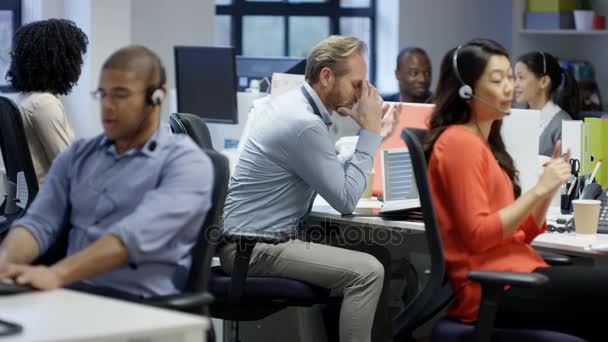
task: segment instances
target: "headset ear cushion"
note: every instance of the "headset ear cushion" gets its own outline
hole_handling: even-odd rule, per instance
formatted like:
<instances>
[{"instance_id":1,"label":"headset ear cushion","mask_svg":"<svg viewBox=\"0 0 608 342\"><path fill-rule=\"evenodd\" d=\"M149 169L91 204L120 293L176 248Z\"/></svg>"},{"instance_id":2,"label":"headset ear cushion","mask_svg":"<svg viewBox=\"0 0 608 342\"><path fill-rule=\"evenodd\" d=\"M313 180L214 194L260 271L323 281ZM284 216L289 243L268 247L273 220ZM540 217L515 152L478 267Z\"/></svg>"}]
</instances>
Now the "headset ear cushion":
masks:
<instances>
[{"instance_id":1,"label":"headset ear cushion","mask_svg":"<svg viewBox=\"0 0 608 342\"><path fill-rule=\"evenodd\" d=\"M460 97L463 99L471 99L473 94L473 90L472 89L470 86L465 84L460 87L458 92Z\"/></svg>"},{"instance_id":2,"label":"headset ear cushion","mask_svg":"<svg viewBox=\"0 0 608 342\"><path fill-rule=\"evenodd\" d=\"M164 98L164 94L165 95L163 90L159 88L158 88L154 90L150 96L150 102L154 105L160 105L162 102Z\"/></svg>"}]
</instances>

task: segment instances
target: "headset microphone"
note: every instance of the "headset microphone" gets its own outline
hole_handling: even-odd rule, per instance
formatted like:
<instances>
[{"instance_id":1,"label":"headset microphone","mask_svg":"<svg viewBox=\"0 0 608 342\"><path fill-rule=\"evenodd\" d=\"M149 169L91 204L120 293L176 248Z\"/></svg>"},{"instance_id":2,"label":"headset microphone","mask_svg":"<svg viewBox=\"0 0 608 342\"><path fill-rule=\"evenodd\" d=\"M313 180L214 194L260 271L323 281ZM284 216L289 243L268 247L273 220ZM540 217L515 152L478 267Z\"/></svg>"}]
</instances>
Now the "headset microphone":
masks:
<instances>
[{"instance_id":1,"label":"headset microphone","mask_svg":"<svg viewBox=\"0 0 608 342\"><path fill-rule=\"evenodd\" d=\"M474 99L487 106L488 107L505 115L510 115L510 111L505 111L493 105L489 102L485 100L480 97L476 96L472 93L472 91L471 87L465 84L459 88L459 96L464 99Z\"/></svg>"},{"instance_id":2,"label":"headset microphone","mask_svg":"<svg viewBox=\"0 0 608 342\"><path fill-rule=\"evenodd\" d=\"M463 45L459 45L456 49L453 56L452 63L452 67L454 74L461 85L458 91L459 96L463 99L467 100L474 99L485 105L490 108L499 112L505 115L510 115L510 111L504 111L493 105L489 102L479 97L474 95L472 87L465 83L460 74L458 68L458 55Z\"/></svg>"}]
</instances>

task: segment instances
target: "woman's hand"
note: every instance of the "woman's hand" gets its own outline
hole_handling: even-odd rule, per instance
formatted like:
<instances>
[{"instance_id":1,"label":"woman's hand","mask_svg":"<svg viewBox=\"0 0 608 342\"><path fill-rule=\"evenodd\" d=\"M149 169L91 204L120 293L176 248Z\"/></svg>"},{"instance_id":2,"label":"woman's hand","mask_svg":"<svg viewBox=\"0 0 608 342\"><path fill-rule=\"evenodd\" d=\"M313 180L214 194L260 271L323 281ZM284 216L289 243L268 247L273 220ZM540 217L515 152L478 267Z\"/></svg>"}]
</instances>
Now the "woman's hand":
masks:
<instances>
[{"instance_id":1,"label":"woman's hand","mask_svg":"<svg viewBox=\"0 0 608 342\"><path fill-rule=\"evenodd\" d=\"M559 188L561 186L567 182L571 176L571 167L569 162L570 158L570 150L568 150L564 156L560 156L561 142L558 142L555 147L553 153L552 158L545 166L543 174L535 186L534 189L537 195L543 198L553 195Z\"/></svg>"}]
</instances>

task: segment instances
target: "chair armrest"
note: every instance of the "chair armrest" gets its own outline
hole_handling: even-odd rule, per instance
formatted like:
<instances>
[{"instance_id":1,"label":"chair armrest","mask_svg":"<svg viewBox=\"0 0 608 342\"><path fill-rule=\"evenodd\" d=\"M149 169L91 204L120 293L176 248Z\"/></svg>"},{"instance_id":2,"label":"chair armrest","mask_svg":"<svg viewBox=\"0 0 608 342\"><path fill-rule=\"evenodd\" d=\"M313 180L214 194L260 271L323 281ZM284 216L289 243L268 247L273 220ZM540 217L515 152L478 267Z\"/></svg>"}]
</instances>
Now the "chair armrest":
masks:
<instances>
[{"instance_id":1,"label":"chair armrest","mask_svg":"<svg viewBox=\"0 0 608 342\"><path fill-rule=\"evenodd\" d=\"M502 272L490 271L472 271L467 274L467 279L481 283L482 290L482 296L477 319L475 331L473 337L474 342L490 341L494 325L497 308L504 292L504 287L507 285L514 287L538 287L548 282L549 278L543 274L533 273Z\"/></svg>"},{"instance_id":2,"label":"chair armrest","mask_svg":"<svg viewBox=\"0 0 608 342\"><path fill-rule=\"evenodd\" d=\"M467 274L467 279L474 281L479 282L483 287L487 285L497 285L503 287L509 285L519 287L537 287L549 281L548 277L544 275L536 273L501 272L491 271L472 271Z\"/></svg>"},{"instance_id":3,"label":"chair armrest","mask_svg":"<svg viewBox=\"0 0 608 342\"><path fill-rule=\"evenodd\" d=\"M195 293L185 293L163 296L158 296L147 299L142 303L145 304L153 306L183 311L201 306L205 307L210 305L214 301L214 297L209 292L199 292Z\"/></svg>"},{"instance_id":4,"label":"chair armrest","mask_svg":"<svg viewBox=\"0 0 608 342\"><path fill-rule=\"evenodd\" d=\"M543 251L536 251L544 260L546 262L550 265L555 266L564 266L571 265L572 261L570 257L563 255L555 253Z\"/></svg>"},{"instance_id":5,"label":"chair armrest","mask_svg":"<svg viewBox=\"0 0 608 342\"><path fill-rule=\"evenodd\" d=\"M289 240L290 236L284 233L268 232L230 232L222 234L225 239L235 241L243 241L249 243L264 243L277 244L285 242Z\"/></svg>"}]
</instances>

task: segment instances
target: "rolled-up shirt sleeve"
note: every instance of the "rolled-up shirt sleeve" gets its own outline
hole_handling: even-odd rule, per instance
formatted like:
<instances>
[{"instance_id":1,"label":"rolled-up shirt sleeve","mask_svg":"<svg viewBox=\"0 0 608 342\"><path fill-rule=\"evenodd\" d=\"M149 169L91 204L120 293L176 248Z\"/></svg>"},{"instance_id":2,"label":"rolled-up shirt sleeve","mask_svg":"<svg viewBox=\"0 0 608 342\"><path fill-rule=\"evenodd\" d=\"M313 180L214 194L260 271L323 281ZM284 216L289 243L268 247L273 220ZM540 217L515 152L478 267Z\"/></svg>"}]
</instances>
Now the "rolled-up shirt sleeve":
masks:
<instances>
[{"instance_id":1,"label":"rolled-up shirt sleeve","mask_svg":"<svg viewBox=\"0 0 608 342\"><path fill-rule=\"evenodd\" d=\"M133 212L109 227L107 233L117 236L127 247L129 262L135 265L148 262L176 262L188 254L195 243L203 223L211 204L211 195L214 181L213 176L213 167L209 158L201 150L182 150L170 156L163 168L158 186L145 194L141 202Z\"/></svg>"},{"instance_id":2,"label":"rolled-up shirt sleeve","mask_svg":"<svg viewBox=\"0 0 608 342\"><path fill-rule=\"evenodd\" d=\"M20 226L31 232L38 243L42 255L56 239L64 226L68 224L69 205L70 177L70 165L77 147L76 143L63 152L54 160L42 186L36 196L34 200L23 217L13 222L12 227Z\"/></svg>"},{"instance_id":3,"label":"rolled-up shirt sleeve","mask_svg":"<svg viewBox=\"0 0 608 342\"><path fill-rule=\"evenodd\" d=\"M324 127L312 125L303 129L295 139L295 142L289 152L290 156L288 162L291 169L325 199L335 209L343 214L348 214L353 211L360 198L372 167L374 156L382 140L381 136L366 130L362 130L355 151L350 159L344 161L339 159Z\"/></svg>"},{"instance_id":4,"label":"rolled-up shirt sleeve","mask_svg":"<svg viewBox=\"0 0 608 342\"><path fill-rule=\"evenodd\" d=\"M530 214L526 219L520 226L519 228L525 232L525 242L530 243L539 235L546 232L547 226L546 221L540 226L537 225L533 214Z\"/></svg>"}]
</instances>

